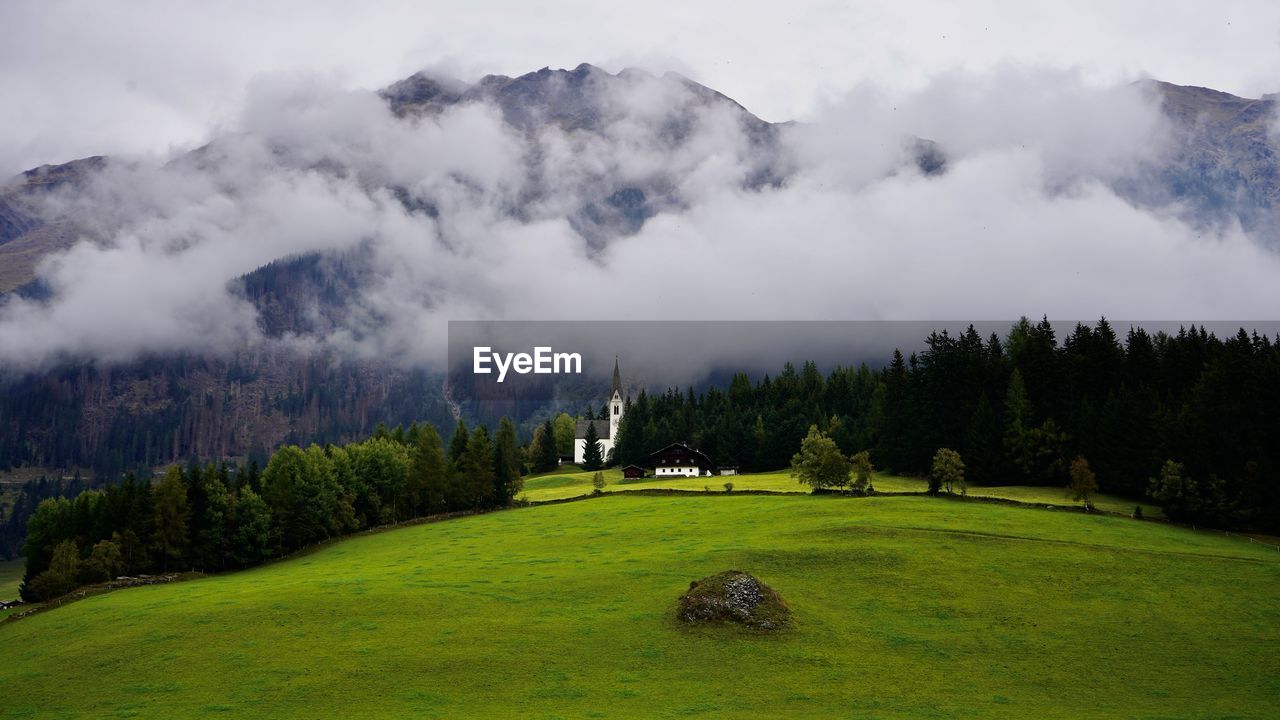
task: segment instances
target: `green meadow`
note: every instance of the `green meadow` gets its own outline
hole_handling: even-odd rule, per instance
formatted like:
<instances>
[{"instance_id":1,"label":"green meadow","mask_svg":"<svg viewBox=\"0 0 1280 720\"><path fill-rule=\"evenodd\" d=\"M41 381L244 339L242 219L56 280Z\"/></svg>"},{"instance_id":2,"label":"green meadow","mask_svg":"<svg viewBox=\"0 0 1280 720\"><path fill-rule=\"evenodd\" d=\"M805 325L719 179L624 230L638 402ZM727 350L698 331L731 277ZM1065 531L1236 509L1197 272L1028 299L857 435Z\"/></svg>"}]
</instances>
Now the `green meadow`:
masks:
<instances>
[{"instance_id":1,"label":"green meadow","mask_svg":"<svg viewBox=\"0 0 1280 720\"><path fill-rule=\"evenodd\" d=\"M746 717L1273 718L1280 715L1280 553L1263 546L1153 522L927 497L756 496L696 493L682 496L621 495L498 512L362 535L255 570L104 594L0 626L0 683L5 717L135 717L742 718ZM780 592L794 610L795 626L780 634L762 635L732 627L681 628L674 619L675 601L691 581L731 567L751 572Z\"/></svg>"},{"instance_id":2,"label":"green meadow","mask_svg":"<svg viewBox=\"0 0 1280 720\"><path fill-rule=\"evenodd\" d=\"M22 558L8 561L0 561L0 601L16 600L19 596L19 589L24 572L25 562ZM18 611L18 607L10 609L0 609L0 620Z\"/></svg>"},{"instance_id":3,"label":"green meadow","mask_svg":"<svg viewBox=\"0 0 1280 720\"><path fill-rule=\"evenodd\" d=\"M25 562L22 558L12 560L0 560L0 601L6 601L18 599L19 588L24 571Z\"/></svg>"},{"instance_id":4,"label":"green meadow","mask_svg":"<svg viewBox=\"0 0 1280 720\"><path fill-rule=\"evenodd\" d=\"M724 492L724 483L732 481L735 491L749 490L794 493L807 493L809 488L801 484L787 471L693 478L648 478L633 480L624 479L621 470L614 468L603 471L606 482L605 492L647 489L663 489ZM577 465L568 465L557 471L526 477L522 498L533 503L592 495L592 472L582 471ZM1084 503L1072 500L1062 488L1021 486L969 486L969 496L1006 499L1020 502L1068 507L1081 507ZM924 478L875 473L872 486L879 492L910 493L923 493L927 491L927 482ZM1138 503L1120 497L1096 493L1091 500L1097 509L1130 515ZM1144 517L1162 517L1158 507L1142 503Z\"/></svg>"}]
</instances>

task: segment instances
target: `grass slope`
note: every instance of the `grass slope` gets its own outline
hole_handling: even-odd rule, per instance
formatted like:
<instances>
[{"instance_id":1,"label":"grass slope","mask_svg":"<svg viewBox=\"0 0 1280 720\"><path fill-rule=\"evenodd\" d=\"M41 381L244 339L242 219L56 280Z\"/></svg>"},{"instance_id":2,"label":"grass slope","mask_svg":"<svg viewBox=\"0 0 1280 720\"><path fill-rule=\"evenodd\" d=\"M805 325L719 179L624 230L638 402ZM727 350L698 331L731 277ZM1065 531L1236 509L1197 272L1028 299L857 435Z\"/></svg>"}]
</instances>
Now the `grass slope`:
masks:
<instances>
[{"instance_id":1,"label":"grass slope","mask_svg":"<svg viewBox=\"0 0 1280 720\"><path fill-rule=\"evenodd\" d=\"M0 600L7 601L17 599L19 589L25 568L25 560L20 558L12 560L0 560Z\"/></svg>"},{"instance_id":2,"label":"grass slope","mask_svg":"<svg viewBox=\"0 0 1280 720\"><path fill-rule=\"evenodd\" d=\"M11 601L19 598L19 589L25 568L25 559L20 559L5 561L0 559L0 601ZM0 620L18 611L14 609L0 609Z\"/></svg>"},{"instance_id":3,"label":"grass slope","mask_svg":"<svg viewBox=\"0 0 1280 720\"><path fill-rule=\"evenodd\" d=\"M185 717L210 715L257 717L940 717L1069 718L1110 717L1276 717L1280 708L1280 603L1280 553L1247 543L1154 523L922 497L619 496L456 519L354 538L291 561L192 582L109 593L0 626L0 680L7 717ZM795 628L775 638L732 628L683 629L673 621L675 600L693 580L730 567L749 571L780 592L795 612Z\"/></svg>"},{"instance_id":4,"label":"grass slope","mask_svg":"<svg viewBox=\"0 0 1280 720\"><path fill-rule=\"evenodd\" d=\"M688 478L624 480L619 469L603 470L607 484L604 492L633 489L672 489L696 491L702 490L723 491L724 482L733 482L735 490L764 490L778 492L808 492L808 487L801 484L787 471L745 474L736 476ZM538 502L584 496L592 493L592 472L581 471L577 466L570 465L549 473L527 477L522 495L527 501ZM1077 507L1084 505L1069 498L1064 489L1048 487L1014 486L970 486L967 491L970 496L999 498L1037 504ZM928 482L922 478L875 473L873 485L879 492L926 492ZM1116 496L1097 494L1093 496L1093 505L1102 510L1130 514L1138 503ZM1158 507L1142 503L1145 517L1162 517Z\"/></svg>"}]
</instances>

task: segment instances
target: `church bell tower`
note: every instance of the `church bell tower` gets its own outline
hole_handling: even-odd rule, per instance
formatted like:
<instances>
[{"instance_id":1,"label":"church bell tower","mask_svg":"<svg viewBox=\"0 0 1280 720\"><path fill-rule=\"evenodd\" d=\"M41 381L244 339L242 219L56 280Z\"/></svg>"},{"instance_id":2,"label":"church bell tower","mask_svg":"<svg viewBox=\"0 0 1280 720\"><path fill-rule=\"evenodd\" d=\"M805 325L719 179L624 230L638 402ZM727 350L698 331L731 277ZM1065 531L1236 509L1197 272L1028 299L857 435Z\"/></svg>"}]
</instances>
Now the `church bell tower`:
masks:
<instances>
[{"instance_id":1,"label":"church bell tower","mask_svg":"<svg viewBox=\"0 0 1280 720\"><path fill-rule=\"evenodd\" d=\"M616 355L612 381L612 390L609 402L609 411L610 435L611 441L616 442L619 425L625 411L618 361Z\"/></svg>"}]
</instances>

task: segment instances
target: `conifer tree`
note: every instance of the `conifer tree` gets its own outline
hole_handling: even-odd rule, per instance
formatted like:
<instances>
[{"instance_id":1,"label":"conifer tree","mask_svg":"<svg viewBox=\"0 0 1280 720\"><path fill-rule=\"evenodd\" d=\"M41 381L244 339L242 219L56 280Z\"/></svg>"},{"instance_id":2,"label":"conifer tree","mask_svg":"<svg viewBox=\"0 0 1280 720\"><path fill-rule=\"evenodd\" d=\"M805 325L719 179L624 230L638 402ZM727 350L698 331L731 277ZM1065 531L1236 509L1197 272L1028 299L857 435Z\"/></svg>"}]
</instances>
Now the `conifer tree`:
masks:
<instances>
[{"instance_id":1,"label":"conifer tree","mask_svg":"<svg viewBox=\"0 0 1280 720\"><path fill-rule=\"evenodd\" d=\"M881 465L898 472L906 470L910 464L910 428L912 424L909 405L909 378L906 362L900 350L895 349L891 363L885 374L883 398L877 425L874 429L879 440L878 458Z\"/></svg>"},{"instance_id":2,"label":"conifer tree","mask_svg":"<svg viewBox=\"0 0 1280 720\"><path fill-rule=\"evenodd\" d=\"M495 502L500 505L508 505L522 487L520 464L516 446L516 429L510 418L503 416L500 421L494 444L494 484Z\"/></svg>"},{"instance_id":3,"label":"conifer tree","mask_svg":"<svg viewBox=\"0 0 1280 720\"><path fill-rule=\"evenodd\" d=\"M1025 480L1030 471L1031 459L1028 446L1028 436L1032 421L1031 406L1021 372L1015 368L1011 374L1005 399L1003 447L1006 460L1010 466L1020 474L1020 479Z\"/></svg>"},{"instance_id":4,"label":"conifer tree","mask_svg":"<svg viewBox=\"0 0 1280 720\"><path fill-rule=\"evenodd\" d=\"M426 514L445 511L446 506L448 479L448 463L445 457L441 439L434 426L426 423L416 434L416 441L413 448L409 472L408 487L417 514Z\"/></svg>"},{"instance_id":5,"label":"conifer tree","mask_svg":"<svg viewBox=\"0 0 1280 720\"><path fill-rule=\"evenodd\" d=\"M460 484L464 491L463 499L467 508L477 509L492 506L494 498L494 464L493 445L484 426L479 426L470 434L466 449L457 463L457 472Z\"/></svg>"},{"instance_id":6,"label":"conifer tree","mask_svg":"<svg viewBox=\"0 0 1280 720\"><path fill-rule=\"evenodd\" d=\"M161 555L163 569L167 572L171 561L178 561L183 557L188 545L188 524L190 515L186 491L182 479L183 472L177 466L169 468L161 482L157 484L153 493L153 543L155 548Z\"/></svg>"},{"instance_id":7,"label":"conifer tree","mask_svg":"<svg viewBox=\"0 0 1280 720\"><path fill-rule=\"evenodd\" d=\"M453 435L450 441L448 458L451 464L456 465L466 450L469 438L468 430L464 419L459 418Z\"/></svg>"},{"instance_id":8,"label":"conifer tree","mask_svg":"<svg viewBox=\"0 0 1280 720\"><path fill-rule=\"evenodd\" d=\"M227 534L231 503L226 487L210 465L200 480L200 494L203 499L202 518L195 543L197 547L198 560L206 570L222 570L225 563L228 539Z\"/></svg>"},{"instance_id":9,"label":"conifer tree","mask_svg":"<svg viewBox=\"0 0 1280 720\"><path fill-rule=\"evenodd\" d=\"M596 423L588 420L588 424L584 439L585 446L584 453L583 469L587 471L597 471L603 466L602 448L596 428Z\"/></svg>"},{"instance_id":10,"label":"conifer tree","mask_svg":"<svg viewBox=\"0 0 1280 720\"><path fill-rule=\"evenodd\" d=\"M543 431L539 439L540 446L534 449L534 472L547 472L557 468L559 460L559 456L554 428L551 421L547 420L543 427Z\"/></svg>"},{"instance_id":11,"label":"conifer tree","mask_svg":"<svg viewBox=\"0 0 1280 720\"><path fill-rule=\"evenodd\" d=\"M1003 465L1000 441L1001 430L999 420L985 392L980 397L972 415L969 419L964 441L964 451L970 475L974 481L980 484L998 484Z\"/></svg>"}]
</instances>

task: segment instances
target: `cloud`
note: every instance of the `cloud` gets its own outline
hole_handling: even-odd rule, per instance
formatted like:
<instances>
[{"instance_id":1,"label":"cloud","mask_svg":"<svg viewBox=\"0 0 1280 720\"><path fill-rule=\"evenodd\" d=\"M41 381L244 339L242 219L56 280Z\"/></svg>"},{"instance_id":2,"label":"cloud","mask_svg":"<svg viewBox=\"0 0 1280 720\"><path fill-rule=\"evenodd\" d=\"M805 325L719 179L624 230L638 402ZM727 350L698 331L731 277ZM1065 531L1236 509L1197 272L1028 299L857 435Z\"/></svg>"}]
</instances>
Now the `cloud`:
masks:
<instances>
[{"instance_id":1,"label":"cloud","mask_svg":"<svg viewBox=\"0 0 1280 720\"><path fill-rule=\"evenodd\" d=\"M334 72L346 87L377 87L431 65L473 81L486 73L516 74L545 65L570 68L585 60L616 71L633 64L675 70L728 94L769 120L809 119L825 98L839 97L869 81L900 89L920 89L937 76L958 69L981 74L1007 63L1082 68L1094 82L1130 80L1145 74L1176 83L1202 85L1252 97L1280 88L1280 5L1266 0L1169 0L1156 12L1141 2L1011 3L1000 0L926 4L876 0L854 3L802 0L786 4L714 0L693 4L668 0L625 8L584 0L537 3L495 0L464 3L414 0L384 0L356 5L336 0L280 0L270 3L213 3L190 0L134 0L124 4L87 0L5 0L0 13L0 177L38 165L99 153L118 155L194 146L213 128L235 120L251 79L261 73Z\"/></svg>"},{"instance_id":2,"label":"cloud","mask_svg":"<svg viewBox=\"0 0 1280 720\"><path fill-rule=\"evenodd\" d=\"M398 118L373 92L349 89L334 77L289 73L255 81L240 115L195 153L115 162L83 195L55 197L47 210L84 228L84 240L39 269L54 294L46 301L12 300L0 309L0 360L25 366L71 355L123 360L148 352L220 352L265 342L413 365L435 365L443 358L446 321L453 319L994 319L1047 312L1051 317L1247 318L1280 304L1280 259L1233 226L1206 233L1181 222L1172 208L1140 209L1114 194L1109 183L1162 152L1162 126L1157 108L1132 85L1094 86L1076 73L1004 68L990 73L945 75L909 93L864 85L782 135L778 147L766 154L730 104L706 102L678 77L634 73L605 86L599 128L580 129L552 123L526 135L503 122L501 110L481 102L458 106L430 118ZM299 336L264 338L253 307L235 288L236 278L275 259L315 252L359 257L363 280L333 325ZM584 237L577 216L617 188L635 185L665 198L639 230ZM914 168L905 140L915 135L938 141L948 152L948 172L927 177ZM760 185L751 183L765 161L787 166L785 182Z\"/></svg>"}]
</instances>

